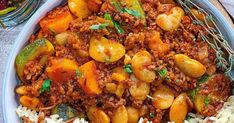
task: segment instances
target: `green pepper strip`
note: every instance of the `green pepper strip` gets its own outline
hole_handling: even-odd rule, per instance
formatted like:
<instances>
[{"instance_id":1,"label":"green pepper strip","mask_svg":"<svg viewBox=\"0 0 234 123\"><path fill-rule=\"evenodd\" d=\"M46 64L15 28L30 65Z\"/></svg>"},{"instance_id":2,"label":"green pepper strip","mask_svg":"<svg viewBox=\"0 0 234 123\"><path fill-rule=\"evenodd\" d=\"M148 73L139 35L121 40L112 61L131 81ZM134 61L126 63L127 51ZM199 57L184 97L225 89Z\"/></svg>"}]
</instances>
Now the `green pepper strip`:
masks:
<instances>
[{"instance_id":1,"label":"green pepper strip","mask_svg":"<svg viewBox=\"0 0 234 123\"><path fill-rule=\"evenodd\" d=\"M4 15L16 9L16 7L9 7L5 9L0 11L0 16L3 15Z\"/></svg>"}]
</instances>

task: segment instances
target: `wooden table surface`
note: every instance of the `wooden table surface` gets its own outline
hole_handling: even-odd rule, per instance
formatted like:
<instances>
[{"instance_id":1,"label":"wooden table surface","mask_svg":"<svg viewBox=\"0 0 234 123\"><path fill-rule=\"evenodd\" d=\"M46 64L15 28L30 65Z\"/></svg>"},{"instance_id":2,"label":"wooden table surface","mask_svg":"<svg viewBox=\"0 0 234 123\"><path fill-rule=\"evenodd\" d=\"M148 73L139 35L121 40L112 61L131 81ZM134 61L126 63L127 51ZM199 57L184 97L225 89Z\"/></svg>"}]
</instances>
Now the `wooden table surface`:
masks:
<instances>
[{"instance_id":1,"label":"wooden table surface","mask_svg":"<svg viewBox=\"0 0 234 123\"><path fill-rule=\"evenodd\" d=\"M2 80L5 69L5 65L7 61L9 54L14 43L14 41L19 33L23 27L25 23L22 23L16 27L6 30L0 29L0 77ZM234 26L232 21L227 13L220 3L216 0L208 0L211 2L220 10L227 19L234 29ZM0 113L0 123L3 123L2 117ZM0 82L0 91L2 87L1 84L1 80ZM1 101L1 97L0 95L0 99ZM42 0L45 1L47 0ZM1 96L1 91L0 94ZM1 108L0 110L1 112Z\"/></svg>"}]
</instances>

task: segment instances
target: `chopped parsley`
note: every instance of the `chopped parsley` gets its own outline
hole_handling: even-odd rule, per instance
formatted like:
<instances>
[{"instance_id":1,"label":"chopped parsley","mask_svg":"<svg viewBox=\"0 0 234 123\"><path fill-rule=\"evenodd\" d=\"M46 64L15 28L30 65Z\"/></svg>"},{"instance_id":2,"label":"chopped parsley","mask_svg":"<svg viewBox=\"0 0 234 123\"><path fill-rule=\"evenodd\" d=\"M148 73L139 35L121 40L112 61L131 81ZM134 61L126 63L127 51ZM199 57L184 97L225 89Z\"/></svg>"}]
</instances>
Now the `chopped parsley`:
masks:
<instances>
[{"instance_id":1,"label":"chopped parsley","mask_svg":"<svg viewBox=\"0 0 234 123\"><path fill-rule=\"evenodd\" d=\"M199 81L198 79L199 84L203 83L209 80L210 76L211 75L203 75L203 76L199 78Z\"/></svg>"},{"instance_id":2,"label":"chopped parsley","mask_svg":"<svg viewBox=\"0 0 234 123\"><path fill-rule=\"evenodd\" d=\"M205 98L204 103L207 108L208 104L209 106L210 100L209 98Z\"/></svg>"},{"instance_id":3,"label":"chopped parsley","mask_svg":"<svg viewBox=\"0 0 234 123\"><path fill-rule=\"evenodd\" d=\"M51 82L51 80L44 80L41 88L39 91L39 93L42 93L48 90L50 90Z\"/></svg>"},{"instance_id":4,"label":"chopped parsley","mask_svg":"<svg viewBox=\"0 0 234 123\"><path fill-rule=\"evenodd\" d=\"M141 15L138 11L134 10L131 10L125 7L124 9L127 13L136 17L140 17Z\"/></svg>"},{"instance_id":5,"label":"chopped parsley","mask_svg":"<svg viewBox=\"0 0 234 123\"><path fill-rule=\"evenodd\" d=\"M155 116L155 114L151 112L150 111L150 115L149 113L150 118L154 118Z\"/></svg>"},{"instance_id":6,"label":"chopped parsley","mask_svg":"<svg viewBox=\"0 0 234 123\"><path fill-rule=\"evenodd\" d=\"M130 74L133 73L132 66L129 64L124 66L124 71Z\"/></svg>"},{"instance_id":7,"label":"chopped parsley","mask_svg":"<svg viewBox=\"0 0 234 123\"><path fill-rule=\"evenodd\" d=\"M104 24L99 24L90 26L90 29L95 30L106 28L109 24L110 23L102 23Z\"/></svg>"},{"instance_id":8,"label":"chopped parsley","mask_svg":"<svg viewBox=\"0 0 234 123\"><path fill-rule=\"evenodd\" d=\"M76 76L81 77L83 76L83 74L78 68L76 71Z\"/></svg>"}]
</instances>

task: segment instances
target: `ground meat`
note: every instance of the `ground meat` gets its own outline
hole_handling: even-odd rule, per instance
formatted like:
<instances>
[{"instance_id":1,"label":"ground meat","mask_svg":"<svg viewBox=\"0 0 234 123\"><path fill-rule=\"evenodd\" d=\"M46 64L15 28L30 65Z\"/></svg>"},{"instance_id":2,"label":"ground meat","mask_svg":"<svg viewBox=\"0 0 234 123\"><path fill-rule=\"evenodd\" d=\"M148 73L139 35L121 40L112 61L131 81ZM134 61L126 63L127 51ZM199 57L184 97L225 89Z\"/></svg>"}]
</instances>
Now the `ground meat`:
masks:
<instances>
[{"instance_id":1,"label":"ground meat","mask_svg":"<svg viewBox=\"0 0 234 123\"><path fill-rule=\"evenodd\" d=\"M38 79L38 78L42 72L43 68L43 66L37 61L29 61L28 64L27 62L23 71L25 77L27 82L30 82L35 80Z\"/></svg>"}]
</instances>

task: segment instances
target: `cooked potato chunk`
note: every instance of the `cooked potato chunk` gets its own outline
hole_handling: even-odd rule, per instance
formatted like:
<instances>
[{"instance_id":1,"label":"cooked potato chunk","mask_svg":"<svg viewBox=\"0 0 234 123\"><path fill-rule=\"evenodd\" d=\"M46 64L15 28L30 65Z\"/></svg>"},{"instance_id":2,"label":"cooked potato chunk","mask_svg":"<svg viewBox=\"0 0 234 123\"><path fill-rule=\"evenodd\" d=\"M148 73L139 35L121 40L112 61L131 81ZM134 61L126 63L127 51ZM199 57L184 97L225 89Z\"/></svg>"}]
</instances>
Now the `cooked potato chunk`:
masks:
<instances>
[{"instance_id":1,"label":"cooked potato chunk","mask_svg":"<svg viewBox=\"0 0 234 123\"><path fill-rule=\"evenodd\" d=\"M150 87L148 83L142 82L134 82L133 84L129 89L131 96L138 100L145 100L150 91Z\"/></svg>"},{"instance_id":2,"label":"cooked potato chunk","mask_svg":"<svg viewBox=\"0 0 234 123\"><path fill-rule=\"evenodd\" d=\"M40 102L40 100L38 98L26 96L21 96L19 100L19 101L21 105L32 109L37 107Z\"/></svg>"},{"instance_id":3,"label":"cooked potato chunk","mask_svg":"<svg viewBox=\"0 0 234 123\"><path fill-rule=\"evenodd\" d=\"M163 30L168 31L174 30L178 28L181 22L182 18L184 15L184 10L182 8L178 7L174 7L170 10L169 14L161 14L157 16L156 21L157 25L163 29Z\"/></svg>"},{"instance_id":4,"label":"cooked potato chunk","mask_svg":"<svg viewBox=\"0 0 234 123\"><path fill-rule=\"evenodd\" d=\"M111 121L113 122L111 123L128 123L128 113L125 107L126 106L121 106L119 107L118 107L116 111L115 110Z\"/></svg>"},{"instance_id":5,"label":"cooked potato chunk","mask_svg":"<svg viewBox=\"0 0 234 123\"><path fill-rule=\"evenodd\" d=\"M187 94L185 93L180 94L178 97L177 96L173 103L170 109L169 116L171 122L179 123L183 123L185 118L186 118L186 116L188 112L188 105L186 100L187 96Z\"/></svg>"},{"instance_id":6,"label":"cooked potato chunk","mask_svg":"<svg viewBox=\"0 0 234 123\"><path fill-rule=\"evenodd\" d=\"M76 72L77 68L78 70L78 65L75 61L68 59L65 58L61 59L52 59L51 62L51 66L50 66L46 68L46 72L49 78L54 82L66 82L70 79L75 76Z\"/></svg>"},{"instance_id":7,"label":"cooked potato chunk","mask_svg":"<svg viewBox=\"0 0 234 123\"><path fill-rule=\"evenodd\" d=\"M69 25L70 23L73 19L72 15L67 7L65 7L61 9L56 9L51 13L40 21L40 25L43 31L49 34L57 33L61 33L65 31L69 28Z\"/></svg>"},{"instance_id":8,"label":"cooked potato chunk","mask_svg":"<svg viewBox=\"0 0 234 123\"><path fill-rule=\"evenodd\" d=\"M192 59L187 56L183 54L176 54L174 57L175 63L178 68L185 74L191 77L196 78L201 77L206 71L206 70L205 66L196 60Z\"/></svg>"},{"instance_id":9,"label":"cooked potato chunk","mask_svg":"<svg viewBox=\"0 0 234 123\"><path fill-rule=\"evenodd\" d=\"M125 49L123 45L117 42L109 40L104 37L102 37L99 39L93 36L90 42L89 53L91 57L97 61L102 62L113 62L117 61L125 55Z\"/></svg>"},{"instance_id":10,"label":"cooked potato chunk","mask_svg":"<svg viewBox=\"0 0 234 123\"><path fill-rule=\"evenodd\" d=\"M149 83L153 81L155 79L156 75L154 71L153 70L149 70L146 66L151 64L152 60L151 62L151 56L149 52L145 51L138 51L140 52L136 53L132 59L132 64L133 72L138 79L144 82L148 82Z\"/></svg>"},{"instance_id":11,"label":"cooked potato chunk","mask_svg":"<svg viewBox=\"0 0 234 123\"><path fill-rule=\"evenodd\" d=\"M90 107L87 113L89 120L95 123L110 123L110 119L108 115L103 111L102 110L95 107L91 107L91 109Z\"/></svg>"},{"instance_id":12,"label":"cooked potato chunk","mask_svg":"<svg viewBox=\"0 0 234 123\"><path fill-rule=\"evenodd\" d=\"M167 87L162 85L160 86L159 86L153 94L154 101L153 99L152 101L154 106L159 109L165 109L169 108L172 104L174 100L174 96L173 92Z\"/></svg>"},{"instance_id":13,"label":"cooked potato chunk","mask_svg":"<svg viewBox=\"0 0 234 123\"><path fill-rule=\"evenodd\" d=\"M90 12L89 8L88 10L88 5L86 0L68 0L68 5L71 12L75 15L80 18L85 18L89 16Z\"/></svg>"},{"instance_id":14,"label":"cooked potato chunk","mask_svg":"<svg viewBox=\"0 0 234 123\"><path fill-rule=\"evenodd\" d=\"M137 123L140 116L139 117L139 113L137 109L132 107L127 107L126 110L127 108L128 116L128 123Z\"/></svg>"},{"instance_id":15,"label":"cooked potato chunk","mask_svg":"<svg viewBox=\"0 0 234 123\"><path fill-rule=\"evenodd\" d=\"M86 63L79 67L79 70L77 71L78 81L79 83L82 87L85 92L89 94L99 94L103 91L99 88L99 84L97 79L98 75L97 73L97 69L96 65L94 61L90 61Z\"/></svg>"}]
</instances>

